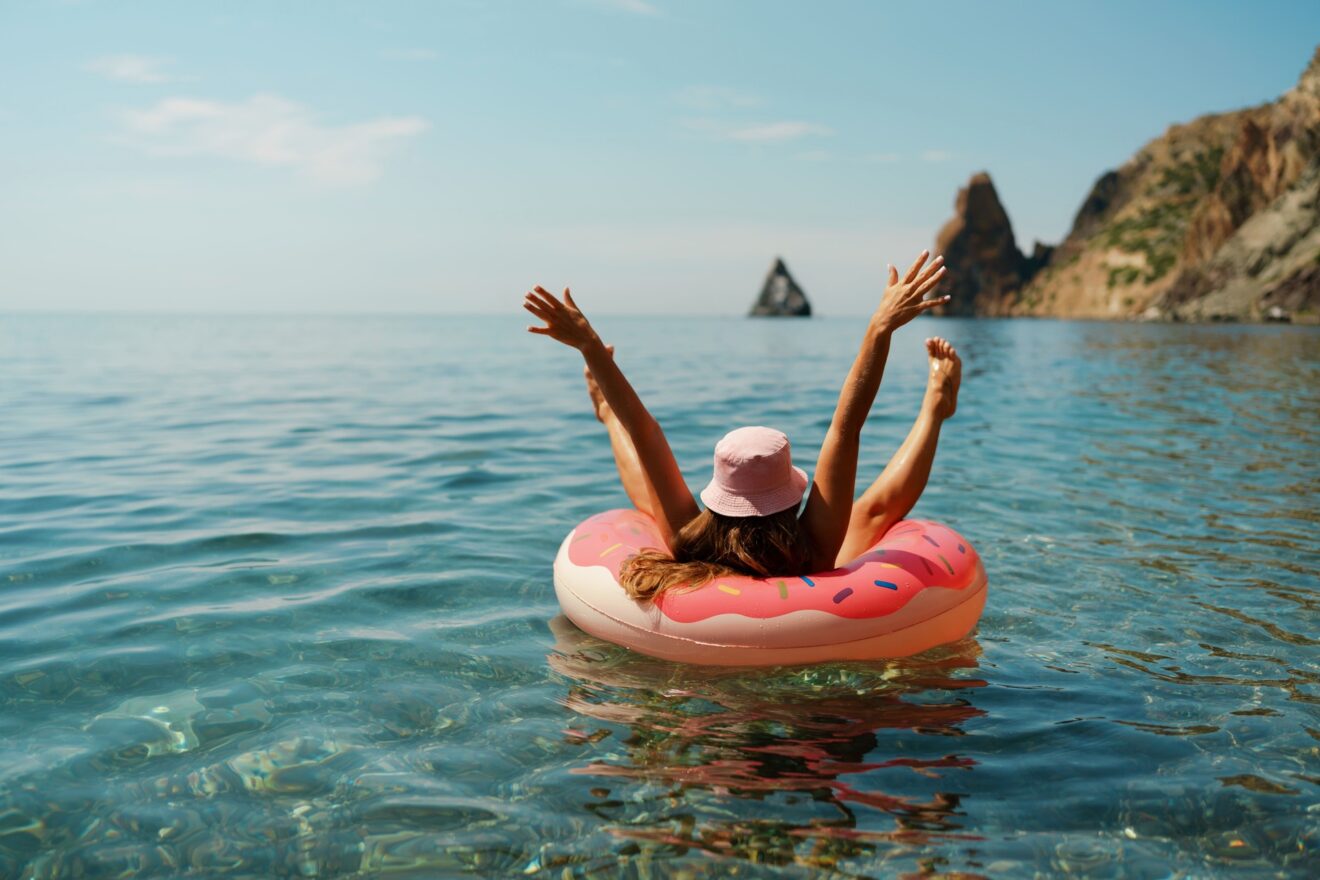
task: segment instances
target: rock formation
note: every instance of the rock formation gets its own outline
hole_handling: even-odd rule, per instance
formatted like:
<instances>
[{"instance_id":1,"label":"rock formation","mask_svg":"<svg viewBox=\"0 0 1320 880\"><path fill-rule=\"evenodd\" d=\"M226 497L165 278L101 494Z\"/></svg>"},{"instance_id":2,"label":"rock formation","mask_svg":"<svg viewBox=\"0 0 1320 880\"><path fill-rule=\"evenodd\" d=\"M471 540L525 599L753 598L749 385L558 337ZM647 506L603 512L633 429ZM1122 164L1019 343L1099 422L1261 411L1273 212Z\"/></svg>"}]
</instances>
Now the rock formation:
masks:
<instances>
[{"instance_id":1,"label":"rock formation","mask_svg":"<svg viewBox=\"0 0 1320 880\"><path fill-rule=\"evenodd\" d=\"M803 291L791 275L782 259L777 257L766 276L761 292L750 312L749 316L811 316L811 306Z\"/></svg>"},{"instance_id":2,"label":"rock formation","mask_svg":"<svg viewBox=\"0 0 1320 880\"><path fill-rule=\"evenodd\" d=\"M976 175L959 195L956 216L940 232L936 245L945 253L951 279L941 289L956 296L950 310L962 314L1004 315L1017 314L1097 318L1137 317L1200 320L1260 320L1281 315L1312 321L1320 320L1320 170L1320 52L1319 48L1296 85L1274 102L1173 125L1119 168L1099 177L1080 207L1068 236L1056 249L1038 245L1032 259L1019 254L1006 214L986 175Z\"/></svg>"},{"instance_id":3,"label":"rock formation","mask_svg":"<svg viewBox=\"0 0 1320 880\"><path fill-rule=\"evenodd\" d=\"M934 253L943 254L947 271L939 293L953 295L946 313L959 315L998 314L1002 303L1025 284L1048 258L1049 248L1038 243L1032 257L1027 257L1018 249L1011 224L988 174L981 172L973 176L966 187L960 189L955 202L955 214L938 233Z\"/></svg>"},{"instance_id":4,"label":"rock formation","mask_svg":"<svg viewBox=\"0 0 1320 880\"><path fill-rule=\"evenodd\" d=\"M1265 319L1297 316L1303 319L1320 312L1320 158L1305 171L1297 183L1263 209L1251 214L1214 252L1211 257L1182 271L1172 285L1152 304L1150 318L1165 317L1186 320Z\"/></svg>"}]
</instances>

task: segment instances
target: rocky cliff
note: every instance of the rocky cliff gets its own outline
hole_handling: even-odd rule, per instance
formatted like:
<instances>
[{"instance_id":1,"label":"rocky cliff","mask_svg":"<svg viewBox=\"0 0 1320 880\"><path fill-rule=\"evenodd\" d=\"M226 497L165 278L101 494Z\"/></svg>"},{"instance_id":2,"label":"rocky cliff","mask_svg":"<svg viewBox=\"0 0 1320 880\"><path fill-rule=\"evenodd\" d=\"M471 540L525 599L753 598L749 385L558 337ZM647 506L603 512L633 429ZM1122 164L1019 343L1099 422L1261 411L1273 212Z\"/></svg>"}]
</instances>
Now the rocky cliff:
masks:
<instances>
[{"instance_id":1,"label":"rocky cliff","mask_svg":"<svg viewBox=\"0 0 1320 880\"><path fill-rule=\"evenodd\" d=\"M804 293L792 276L781 258L776 258L766 277L759 295L750 312L750 316L811 316L811 306Z\"/></svg>"},{"instance_id":2,"label":"rocky cliff","mask_svg":"<svg viewBox=\"0 0 1320 880\"><path fill-rule=\"evenodd\" d=\"M1003 307L1023 285L1031 279L1047 259L1051 250L1038 242L1031 258L1018 249L1011 224L988 173L982 172L973 176L967 185L958 192L955 204L955 216L941 229L936 238L935 253L944 255L947 272L940 293L953 295L946 313L963 315L986 314L1002 314Z\"/></svg>"},{"instance_id":3,"label":"rocky cliff","mask_svg":"<svg viewBox=\"0 0 1320 880\"><path fill-rule=\"evenodd\" d=\"M1295 87L1273 102L1239 111L1210 115L1167 129L1119 168L1100 175L1080 207L1068 236L1054 249L1038 244L1031 258L1018 251L1010 223L987 174L976 174L957 197L955 217L938 233L937 251L945 254L957 313L992 315L1046 315L1076 317L1261 320L1274 316L1320 321L1320 52L1319 48Z\"/></svg>"}]
</instances>

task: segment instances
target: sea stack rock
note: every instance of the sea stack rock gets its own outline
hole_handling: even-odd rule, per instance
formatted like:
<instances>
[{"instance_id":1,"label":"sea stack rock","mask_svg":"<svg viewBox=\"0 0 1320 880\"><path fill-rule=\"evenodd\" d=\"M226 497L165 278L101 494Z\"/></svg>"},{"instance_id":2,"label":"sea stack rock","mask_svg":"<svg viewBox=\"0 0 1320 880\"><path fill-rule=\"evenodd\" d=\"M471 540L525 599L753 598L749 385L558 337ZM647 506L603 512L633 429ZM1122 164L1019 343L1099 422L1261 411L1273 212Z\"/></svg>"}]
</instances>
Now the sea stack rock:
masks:
<instances>
[{"instance_id":1,"label":"sea stack rock","mask_svg":"<svg viewBox=\"0 0 1320 880\"><path fill-rule=\"evenodd\" d=\"M1040 244L1031 258L1018 250L1011 224L988 173L981 172L972 176L967 186L959 190L955 203L955 214L937 234L934 254L943 254L947 271L938 293L953 296L946 313L958 315L991 315L1004 314L1025 282L1049 260L1050 249Z\"/></svg>"},{"instance_id":2,"label":"sea stack rock","mask_svg":"<svg viewBox=\"0 0 1320 880\"><path fill-rule=\"evenodd\" d=\"M811 315L811 307L804 292L790 274L782 258L777 257L765 278L761 292L750 312L749 316L787 316L802 317Z\"/></svg>"}]
</instances>

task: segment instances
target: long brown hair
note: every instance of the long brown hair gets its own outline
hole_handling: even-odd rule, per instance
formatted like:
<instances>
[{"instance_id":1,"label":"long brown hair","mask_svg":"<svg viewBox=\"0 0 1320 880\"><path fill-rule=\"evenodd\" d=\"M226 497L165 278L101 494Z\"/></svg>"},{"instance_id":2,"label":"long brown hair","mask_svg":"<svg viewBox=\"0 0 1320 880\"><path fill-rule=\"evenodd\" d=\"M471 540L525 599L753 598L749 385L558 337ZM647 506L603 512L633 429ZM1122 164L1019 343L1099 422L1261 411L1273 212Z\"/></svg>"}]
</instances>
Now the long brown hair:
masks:
<instances>
[{"instance_id":1,"label":"long brown hair","mask_svg":"<svg viewBox=\"0 0 1320 880\"><path fill-rule=\"evenodd\" d=\"M721 576L748 575L755 577L803 574L810 558L809 542L799 523L796 506L768 516L730 517L706 509L681 529L675 537L672 556L657 550L644 550L625 561L620 571L620 582L631 597L641 600L651 600L664 591L679 587L697 587Z\"/></svg>"}]
</instances>

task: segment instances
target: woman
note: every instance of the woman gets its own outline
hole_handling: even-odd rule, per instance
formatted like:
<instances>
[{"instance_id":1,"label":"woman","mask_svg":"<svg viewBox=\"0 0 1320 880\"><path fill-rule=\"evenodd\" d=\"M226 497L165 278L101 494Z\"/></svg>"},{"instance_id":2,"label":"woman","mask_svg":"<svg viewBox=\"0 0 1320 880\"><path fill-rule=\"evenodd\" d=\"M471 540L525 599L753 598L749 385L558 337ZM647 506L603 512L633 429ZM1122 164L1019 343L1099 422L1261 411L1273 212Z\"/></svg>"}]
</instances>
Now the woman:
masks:
<instances>
[{"instance_id":1,"label":"woman","mask_svg":"<svg viewBox=\"0 0 1320 880\"><path fill-rule=\"evenodd\" d=\"M880 384L892 333L924 311L946 303L950 297L925 299L945 274L941 256L928 263L929 251L922 251L902 279L891 265L883 299L870 321L859 354L850 369L819 456L810 495L800 516L796 513L808 481L803 470L792 466L789 443L782 433L763 427L740 428L725 436L716 447L714 477L701 494L707 510L701 511L685 482L664 434L613 360L613 349L602 342L565 288L562 301L539 286L525 296L524 307L546 325L528 327L529 332L546 335L580 351L586 363L585 372L597 415L607 428L622 483L635 507L655 519L670 552L646 551L628 560L620 574L623 585L634 598L649 599L665 589L699 585L724 574L787 575L832 569L857 557L911 510L926 485L943 421L955 412L961 362L952 346L940 337L926 340L932 373L918 419L888 466L860 498L853 500L860 434Z\"/></svg>"}]
</instances>

